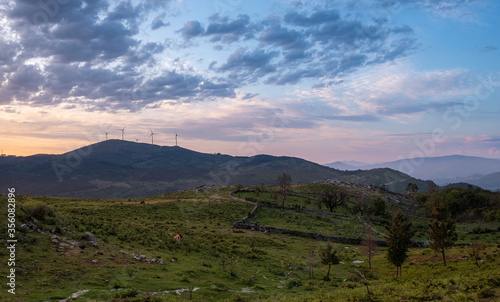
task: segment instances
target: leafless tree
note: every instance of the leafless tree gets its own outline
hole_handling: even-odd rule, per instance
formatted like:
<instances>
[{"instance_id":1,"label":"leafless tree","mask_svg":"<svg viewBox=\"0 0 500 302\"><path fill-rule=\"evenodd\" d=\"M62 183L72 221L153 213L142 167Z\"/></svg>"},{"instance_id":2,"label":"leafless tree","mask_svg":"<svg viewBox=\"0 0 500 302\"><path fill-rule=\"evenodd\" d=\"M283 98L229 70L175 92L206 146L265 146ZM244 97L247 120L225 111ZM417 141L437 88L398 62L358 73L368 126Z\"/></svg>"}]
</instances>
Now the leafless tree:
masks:
<instances>
[{"instance_id":1,"label":"leafless tree","mask_svg":"<svg viewBox=\"0 0 500 302\"><path fill-rule=\"evenodd\" d=\"M279 192L277 192L281 195L282 199L281 210L283 212L285 205L285 201L288 194L290 184L291 184L292 179L291 175L285 172L282 172L282 173L278 175L277 180L279 187Z\"/></svg>"},{"instance_id":2,"label":"leafless tree","mask_svg":"<svg viewBox=\"0 0 500 302\"><path fill-rule=\"evenodd\" d=\"M371 262L372 258L375 254L377 249L377 243L375 239L374 238L374 231L372 227L368 222L365 226L365 236L361 242L362 248L363 253L367 256L368 259L369 269L371 269Z\"/></svg>"},{"instance_id":3,"label":"leafless tree","mask_svg":"<svg viewBox=\"0 0 500 302\"><path fill-rule=\"evenodd\" d=\"M321 200L323 204L325 204L329 209L332 213L334 209L340 206L341 206L345 205L347 198L348 195L345 191L338 187L337 188L333 187L325 190L324 192Z\"/></svg>"}]
</instances>

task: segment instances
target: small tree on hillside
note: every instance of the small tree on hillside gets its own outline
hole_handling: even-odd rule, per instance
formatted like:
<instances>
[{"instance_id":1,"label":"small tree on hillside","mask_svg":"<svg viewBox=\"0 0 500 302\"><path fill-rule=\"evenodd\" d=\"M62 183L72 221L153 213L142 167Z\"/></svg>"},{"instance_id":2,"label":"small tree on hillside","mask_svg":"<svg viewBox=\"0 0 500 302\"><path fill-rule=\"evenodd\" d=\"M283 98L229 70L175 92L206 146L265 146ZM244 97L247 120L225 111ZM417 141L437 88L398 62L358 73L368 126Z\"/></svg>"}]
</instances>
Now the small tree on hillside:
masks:
<instances>
[{"instance_id":1,"label":"small tree on hillside","mask_svg":"<svg viewBox=\"0 0 500 302\"><path fill-rule=\"evenodd\" d=\"M379 196L372 200L369 207L369 208L370 211L373 215L381 217L385 217L386 215L386 203L384 199Z\"/></svg>"},{"instance_id":2,"label":"small tree on hillside","mask_svg":"<svg viewBox=\"0 0 500 302\"><path fill-rule=\"evenodd\" d=\"M327 206L332 213L335 208L336 208L340 206L345 206L346 202L348 196L346 192L339 187L335 188L334 186L333 188L329 188L325 190L322 196L321 202Z\"/></svg>"},{"instance_id":3,"label":"small tree on hillside","mask_svg":"<svg viewBox=\"0 0 500 302\"><path fill-rule=\"evenodd\" d=\"M290 185L292 180L291 175L285 172L282 173L277 176L277 182L279 186L279 190L278 192L281 196L282 198L281 211L283 211L285 206L285 201L288 194L289 188Z\"/></svg>"},{"instance_id":4,"label":"small tree on hillside","mask_svg":"<svg viewBox=\"0 0 500 302\"><path fill-rule=\"evenodd\" d=\"M479 262L478 262L480 255L481 252L484 248L484 244L480 242L478 237L477 236L473 238L472 237L471 248L471 256L474 257L476 266L479 267Z\"/></svg>"},{"instance_id":5,"label":"small tree on hillside","mask_svg":"<svg viewBox=\"0 0 500 302\"><path fill-rule=\"evenodd\" d=\"M443 259L443 265L446 266L445 249L452 246L457 240L457 235L455 229L455 223L451 216L451 213L445 207L443 202L439 201L433 206L430 219L429 225L429 229L428 233L430 238L430 247L435 250L441 252Z\"/></svg>"},{"instance_id":6,"label":"small tree on hillside","mask_svg":"<svg viewBox=\"0 0 500 302\"><path fill-rule=\"evenodd\" d=\"M417 191L418 193L418 188L417 184L413 183L409 182L411 183L408 183L406 189L406 193L409 193L407 194L412 195L416 193Z\"/></svg>"},{"instance_id":7,"label":"small tree on hillside","mask_svg":"<svg viewBox=\"0 0 500 302\"><path fill-rule=\"evenodd\" d=\"M363 253L367 256L368 259L369 269L371 269L371 260L374 255L375 255L377 248L377 243L375 239L374 238L374 231L371 225L366 223L365 228L365 236L362 241L361 244Z\"/></svg>"},{"instance_id":8,"label":"small tree on hillside","mask_svg":"<svg viewBox=\"0 0 500 302\"><path fill-rule=\"evenodd\" d=\"M389 247L387 253L387 258L392 264L396 266L396 277L401 275L401 267L407 258L407 253L408 249L411 244L411 239L415 233L412 229L412 224L399 208L394 214L392 220L390 224L385 226L388 230L388 235L387 242Z\"/></svg>"},{"instance_id":9,"label":"small tree on hillside","mask_svg":"<svg viewBox=\"0 0 500 302\"><path fill-rule=\"evenodd\" d=\"M310 279L314 279L314 266L316 265L315 258L315 249L313 246L310 250L308 255L309 259L309 269Z\"/></svg>"},{"instance_id":10,"label":"small tree on hillside","mask_svg":"<svg viewBox=\"0 0 500 302\"><path fill-rule=\"evenodd\" d=\"M320 256L322 264L327 265L328 265L328 270L327 274L324 279L327 281L331 281L329 276L331 267L331 265L339 264L341 262L336 254L336 250L333 250L332 244L329 240L328 243L326 247L320 251Z\"/></svg>"}]
</instances>

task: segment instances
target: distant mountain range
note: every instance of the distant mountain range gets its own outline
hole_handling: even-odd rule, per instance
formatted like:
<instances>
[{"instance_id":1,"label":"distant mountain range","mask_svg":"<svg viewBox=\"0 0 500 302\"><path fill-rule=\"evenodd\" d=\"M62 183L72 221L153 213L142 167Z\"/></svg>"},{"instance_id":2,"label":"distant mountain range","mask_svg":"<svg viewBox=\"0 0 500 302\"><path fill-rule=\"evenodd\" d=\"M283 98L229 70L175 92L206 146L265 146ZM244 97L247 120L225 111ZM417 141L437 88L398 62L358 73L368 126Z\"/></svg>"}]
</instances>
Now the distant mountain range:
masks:
<instances>
[{"instance_id":1,"label":"distant mountain range","mask_svg":"<svg viewBox=\"0 0 500 302\"><path fill-rule=\"evenodd\" d=\"M389 168L406 173L416 178L434 181L438 185L443 186L452 183L467 183L487 189L492 190L500 190L500 160L487 158L456 155L450 156L407 159L389 162L373 164L363 164L358 162L354 165L344 162L336 162L324 165L326 166L341 170L354 171L359 169L364 170L379 168Z\"/></svg>"},{"instance_id":2,"label":"distant mountain range","mask_svg":"<svg viewBox=\"0 0 500 302\"><path fill-rule=\"evenodd\" d=\"M170 147L119 140L107 140L60 155L37 155L25 157L0 157L0 187L15 187L20 194L93 198L125 198L155 195L174 191L194 188L203 185L231 185L240 184L249 186L266 185L275 185L278 174L284 171L291 174L293 184L316 182L332 179L378 186L384 185L390 190L397 192L404 192L409 182L416 183L421 191L426 191L430 183L413 178L403 173L389 169L376 169L368 171L341 171L298 158L263 155L248 157L237 157L220 154L209 154L197 152L179 147Z\"/></svg>"}]
</instances>

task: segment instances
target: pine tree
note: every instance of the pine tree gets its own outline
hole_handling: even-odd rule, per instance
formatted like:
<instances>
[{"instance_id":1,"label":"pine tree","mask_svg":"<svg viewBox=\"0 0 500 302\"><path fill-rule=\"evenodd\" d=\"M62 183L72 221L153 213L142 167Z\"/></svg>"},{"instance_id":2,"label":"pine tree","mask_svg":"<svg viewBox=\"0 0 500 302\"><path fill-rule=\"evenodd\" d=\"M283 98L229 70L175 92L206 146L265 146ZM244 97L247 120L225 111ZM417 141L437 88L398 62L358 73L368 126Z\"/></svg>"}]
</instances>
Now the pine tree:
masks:
<instances>
[{"instance_id":1,"label":"pine tree","mask_svg":"<svg viewBox=\"0 0 500 302\"><path fill-rule=\"evenodd\" d=\"M411 239L415 233L412 229L412 224L399 208L394 214L392 220L390 224L385 227L388 229L388 235L387 242L389 247L388 250L387 257L390 262L396 266L396 277L401 275L401 267L407 258L407 253L408 249L411 244Z\"/></svg>"},{"instance_id":2,"label":"pine tree","mask_svg":"<svg viewBox=\"0 0 500 302\"><path fill-rule=\"evenodd\" d=\"M451 216L451 212L447 210L442 201L439 201L433 206L429 224L429 229L428 233L430 238L430 247L435 250L441 252L443 259L443 265L446 266L445 249L452 246L457 240L457 235L455 229L455 223Z\"/></svg>"},{"instance_id":3,"label":"pine tree","mask_svg":"<svg viewBox=\"0 0 500 302\"><path fill-rule=\"evenodd\" d=\"M329 275L330 273L331 265L339 264L341 262L336 254L336 250L333 250L332 243L329 241L326 247L320 251L320 255L322 264L328 265L328 270L327 274L325 278L326 281L330 281Z\"/></svg>"}]
</instances>

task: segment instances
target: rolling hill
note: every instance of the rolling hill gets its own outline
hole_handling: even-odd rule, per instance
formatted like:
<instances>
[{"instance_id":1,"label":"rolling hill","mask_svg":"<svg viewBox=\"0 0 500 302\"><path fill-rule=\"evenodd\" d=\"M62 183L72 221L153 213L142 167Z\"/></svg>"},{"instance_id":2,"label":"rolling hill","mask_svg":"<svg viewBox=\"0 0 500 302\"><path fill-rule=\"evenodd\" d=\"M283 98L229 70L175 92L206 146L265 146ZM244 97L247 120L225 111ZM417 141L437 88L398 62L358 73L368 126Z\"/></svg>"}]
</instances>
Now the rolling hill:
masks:
<instances>
[{"instance_id":1,"label":"rolling hill","mask_svg":"<svg viewBox=\"0 0 500 302\"><path fill-rule=\"evenodd\" d=\"M240 184L251 186L276 184L276 176L281 172L286 171L292 175L293 183L304 183L317 182L334 179L378 186L384 185L390 190L401 192L405 190L407 183L412 182L416 183L422 191L426 191L428 183L412 178L405 174L389 169L378 169L371 171L340 171L298 158L263 155L248 157L236 157L227 155L201 153L176 146L171 147L117 140L107 140L60 155L37 155L25 157L0 157L0 169L4 172L0 177L0 185L7 187L15 187L23 194L91 198L140 197L193 188L204 185L229 185Z\"/></svg>"}]
</instances>

